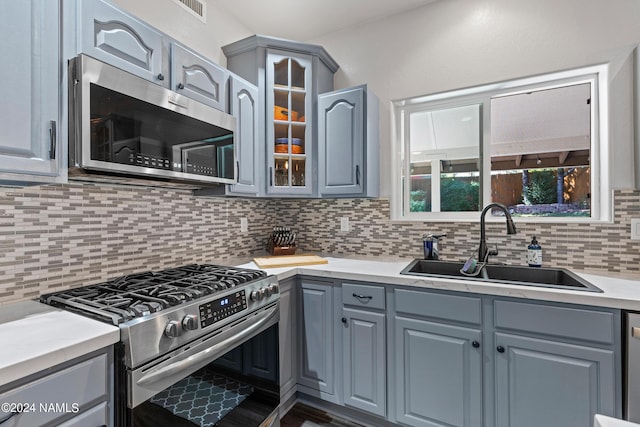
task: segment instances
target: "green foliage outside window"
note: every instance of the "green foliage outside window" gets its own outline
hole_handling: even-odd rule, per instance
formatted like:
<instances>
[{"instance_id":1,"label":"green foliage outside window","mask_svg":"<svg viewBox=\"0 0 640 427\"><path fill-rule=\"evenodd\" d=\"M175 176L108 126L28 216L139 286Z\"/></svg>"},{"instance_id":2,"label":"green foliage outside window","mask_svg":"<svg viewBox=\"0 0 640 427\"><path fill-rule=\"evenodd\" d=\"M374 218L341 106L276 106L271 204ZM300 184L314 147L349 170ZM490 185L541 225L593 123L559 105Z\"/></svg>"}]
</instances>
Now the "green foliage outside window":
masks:
<instances>
[{"instance_id":1,"label":"green foliage outside window","mask_svg":"<svg viewBox=\"0 0 640 427\"><path fill-rule=\"evenodd\" d=\"M541 170L537 171L529 171L529 185L523 188L523 201L526 205L549 204L557 203L557 193L556 176L555 171L549 170Z\"/></svg>"},{"instance_id":2,"label":"green foliage outside window","mask_svg":"<svg viewBox=\"0 0 640 427\"><path fill-rule=\"evenodd\" d=\"M451 212L474 211L479 210L479 183L476 181L469 181L453 178L443 178L441 181L441 211Z\"/></svg>"}]
</instances>

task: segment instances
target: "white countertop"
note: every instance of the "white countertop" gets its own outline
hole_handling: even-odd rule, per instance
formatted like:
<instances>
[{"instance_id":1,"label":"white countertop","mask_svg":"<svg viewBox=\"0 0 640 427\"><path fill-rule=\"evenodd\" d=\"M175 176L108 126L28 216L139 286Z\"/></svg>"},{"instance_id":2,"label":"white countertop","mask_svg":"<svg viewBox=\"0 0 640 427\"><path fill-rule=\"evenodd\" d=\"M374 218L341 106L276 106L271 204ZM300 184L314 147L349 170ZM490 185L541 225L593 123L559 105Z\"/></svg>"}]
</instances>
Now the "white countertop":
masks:
<instances>
[{"instance_id":1,"label":"white countertop","mask_svg":"<svg viewBox=\"0 0 640 427\"><path fill-rule=\"evenodd\" d=\"M370 259L356 259L325 257L329 262L325 264L281 268L263 269L269 274L275 275L281 280L300 274L333 279L362 281L385 284L409 286L430 289L439 289L518 298L552 301L640 311L640 277L633 279L595 275L571 270L605 292L602 293L548 288L543 287L492 283L463 279L448 279L433 277L423 277L403 275L398 274L413 260L409 258L391 261L382 261ZM248 268L259 268L251 261L241 266Z\"/></svg>"},{"instance_id":2,"label":"white countertop","mask_svg":"<svg viewBox=\"0 0 640 427\"><path fill-rule=\"evenodd\" d=\"M120 338L120 328L33 301L23 301L0 306L0 382L0 386L118 342ZM411 259L390 260L356 259L326 257L328 264L268 269L264 270L281 280L298 275L308 275L330 279L349 280L432 289L436 289L580 304L640 311L640 280L611 277L575 272L604 291L599 293L491 283L468 280L456 280L400 275L400 271L407 266ZM241 265L247 268L258 268L251 262Z\"/></svg>"},{"instance_id":3,"label":"white countertop","mask_svg":"<svg viewBox=\"0 0 640 427\"><path fill-rule=\"evenodd\" d=\"M0 386L30 375L113 344L120 340L120 331L118 327L84 317L67 311L61 310L33 301L22 301L14 303L0 305L0 371Z\"/></svg>"}]
</instances>

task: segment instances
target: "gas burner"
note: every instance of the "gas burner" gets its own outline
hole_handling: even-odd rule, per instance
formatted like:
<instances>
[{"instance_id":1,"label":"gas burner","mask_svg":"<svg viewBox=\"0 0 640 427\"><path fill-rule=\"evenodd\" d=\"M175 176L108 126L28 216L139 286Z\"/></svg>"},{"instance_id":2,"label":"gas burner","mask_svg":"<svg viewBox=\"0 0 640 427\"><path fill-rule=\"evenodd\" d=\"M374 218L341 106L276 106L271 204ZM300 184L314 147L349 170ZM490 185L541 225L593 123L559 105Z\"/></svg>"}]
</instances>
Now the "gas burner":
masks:
<instances>
[{"instance_id":1,"label":"gas burner","mask_svg":"<svg viewBox=\"0 0 640 427\"><path fill-rule=\"evenodd\" d=\"M265 272L260 270L251 270L207 264L190 264L185 266L157 271L150 271L121 276L93 285L41 296L42 302L86 313L117 325L132 319L149 315L159 311L226 290L267 276Z\"/></svg>"}]
</instances>

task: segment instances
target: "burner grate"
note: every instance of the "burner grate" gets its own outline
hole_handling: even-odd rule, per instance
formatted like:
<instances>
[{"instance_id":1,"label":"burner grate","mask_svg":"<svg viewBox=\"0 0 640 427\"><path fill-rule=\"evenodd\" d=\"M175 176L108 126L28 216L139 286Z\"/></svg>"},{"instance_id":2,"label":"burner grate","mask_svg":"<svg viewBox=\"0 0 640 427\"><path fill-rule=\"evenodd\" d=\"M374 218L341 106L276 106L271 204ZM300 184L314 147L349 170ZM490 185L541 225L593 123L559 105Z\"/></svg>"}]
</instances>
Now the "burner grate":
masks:
<instances>
[{"instance_id":1,"label":"burner grate","mask_svg":"<svg viewBox=\"0 0 640 427\"><path fill-rule=\"evenodd\" d=\"M99 284L43 295L41 301L48 304L58 306L85 313L104 321L117 325L132 319L148 315L169 307L174 306L246 283L266 276L266 272L259 270L250 270L206 264L192 264L159 271L150 271L118 277Z\"/></svg>"}]
</instances>

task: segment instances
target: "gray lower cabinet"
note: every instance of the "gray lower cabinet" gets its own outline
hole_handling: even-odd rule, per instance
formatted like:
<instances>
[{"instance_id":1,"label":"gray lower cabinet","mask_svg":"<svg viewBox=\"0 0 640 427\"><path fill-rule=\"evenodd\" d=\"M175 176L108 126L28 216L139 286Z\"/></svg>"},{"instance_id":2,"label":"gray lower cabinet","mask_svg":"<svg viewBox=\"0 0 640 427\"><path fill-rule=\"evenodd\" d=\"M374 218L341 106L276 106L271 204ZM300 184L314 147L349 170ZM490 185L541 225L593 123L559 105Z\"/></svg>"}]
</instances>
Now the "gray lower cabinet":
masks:
<instances>
[{"instance_id":1,"label":"gray lower cabinet","mask_svg":"<svg viewBox=\"0 0 640 427\"><path fill-rule=\"evenodd\" d=\"M360 409L384 417L386 414L386 351L385 328L385 314L349 308L343 308L343 381L344 401L345 405Z\"/></svg>"},{"instance_id":2,"label":"gray lower cabinet","mask_svg":"<svg viewBox=\"0 0 640 427\"><path fill-rule=\"evenodd\" d=\"M496 427L503 427L582 427L592 425L595 413L615 414L615 356L613 351L507 334L497 333L496 337L497 351L495 364L496 414Z\"/></svg>"},{"instance_id":3,"label":"gray lower cabinet","mask_svg":"<svg viewBox=\"0 0 640 427\"><path fill-rule=\"evenodd\" d=\"M479 347L481 339L481 331L476 329L414 319L396 318L395 325L396 371L396 390L397 420L408 425L417 426L482 426L482 351Z\"/></svg>"},{"instance_id":4,"label":"gray lower cabinet","mask_svg":"<svg viewBox=\"0 0 640 427\"><path fill-rule=\"evenodd\" d=\"M409 426L451 426L462 427L482 425L483 408L482 303L478 297L398 289L395 293L394 339L390 348L395 352L396 420Z\"/></svg>"},{"instance_id":5,"label":"gray lower cabinet","mask_svg":"<svg viewBox=\"0 0 640 427\"><path fill-rule=\"evenodd\" d=\"M336 403L340 400L336 378L340 378L336 356L335 326L340 323L334 312L334 284L312 280L302 279L299 288L300 314L299 351L298 378L299 390L311 395Z\"/></svg>"},{"instance_id":6,"label":"gray lower cabinet","mask_svg":"<svg viewBox=\"0 0 640 427\"><path fill-rule=\"evenodd\" d=\"M395 365L392 371L395 376L395 421L404 425L419 426L573 427L591 426L596 413L621 417L621 339L619 310L563 304L529 302L523 300L468 296L460 294L399 289L395 291L395 305L392 309L395 338L388 350L394 352Z\"/></svg>"},{"instance_id":7,"label":"gray lower cabinet","mask_svg":"<svg viewBox=\"0 0 640 427\"><path fill-rule=\"evenodd\" d=\"M112 408L109 402L113 399L112 383L113 373L113 359L112 352L110 348L70 362L61 367L54 367L41 376L36 375L26 383L10 389L0 394L0 402L13 403L22 406L22 411L14 414L0 413L0 423L4 427L29 427L46 425L75 426L79 427L112 425Z\"/></svg>"},{"instance_id":8,"label":"gray lower cabinet","mask_svg":"<svg viewBox=\"0 0 640 427\"><path fill-rule=\"evenodd\" d=\"M333 196L376 197L379 192L379 109L377 96L367 90L367 85L320 94L318 98L318 168L319 196Z\"/></svg>"},{"instance_id":9,"label":"gray lower cabinet","mask_svg":"<svg viewBox=\"0 0 640 427\"><path fill-rule=\"evenodd\" d=\"M295 394L295 389L297 378L298 351L297 338L297 279L290 279L279 282L280 302L279 341L279 362L281 401L284 402Z\"/></svg>"},{"instance_id":10,"label":"gray lower cabinet","mask_svg":"<svg viewBox=\"0 0 640 427\"><path fill-rule=\"evenodd\" d=\"M385 290L383 286L360 283L343 282L341 286L342 300L342 349L343 356L341 362L343 370L342 381L345 405L365 411L383 417L387 415L387 387L386 370L387 366L386 347L386 305Z\"/></svg>"},{"instance_id":11,"label":"gray lower cabinet","mask_svg":"<svg viewBox=\"0 0 640 427\"><path fill-rule=\"evenodd\" d=\"M5 184L18 183L43 183L62 182L67 178L63 164L64 141L59 141L60 132L59 105L61 80L59 54L60 6L57 0L24 0L4 3L0 19L0 53L7 65L0 68L0 77L4 83L0 121L0 182Z\"/></svg>"},{"instance_id":12,"label":"gray lower cabinet","mask_svg":"<svg viewBox=\"0 0 640 427\"><path fill-rule=\"evenodd\" d=\"M494 358L495 398L495 425L499 427L531 427L536 426L563 427L592 426L595 413L616 417L621 417L621 372L620 351L621 347L620 314L617 310L553 304L538 304L521 301L496 299L493 303L494 348L491 353Z\"/></svg>"}]
</instances>

